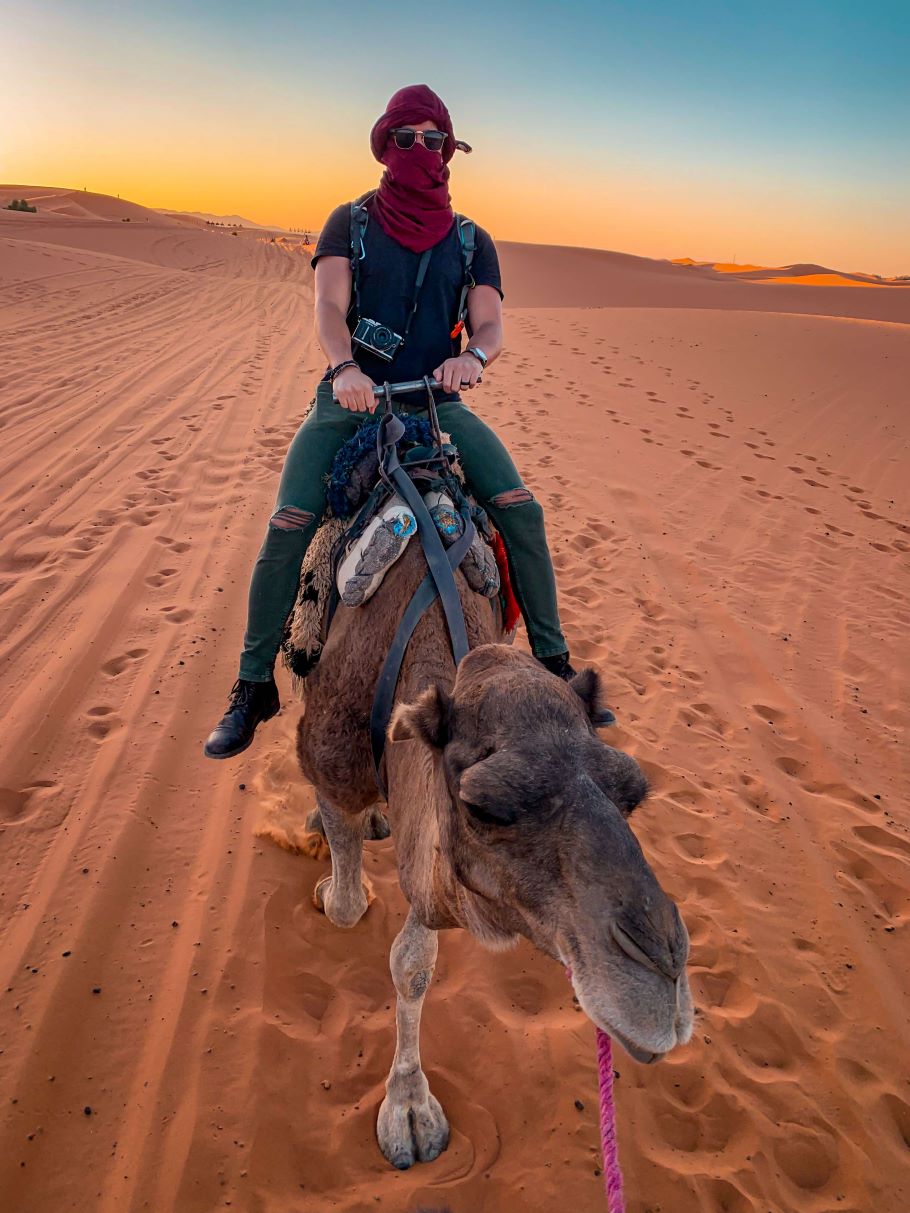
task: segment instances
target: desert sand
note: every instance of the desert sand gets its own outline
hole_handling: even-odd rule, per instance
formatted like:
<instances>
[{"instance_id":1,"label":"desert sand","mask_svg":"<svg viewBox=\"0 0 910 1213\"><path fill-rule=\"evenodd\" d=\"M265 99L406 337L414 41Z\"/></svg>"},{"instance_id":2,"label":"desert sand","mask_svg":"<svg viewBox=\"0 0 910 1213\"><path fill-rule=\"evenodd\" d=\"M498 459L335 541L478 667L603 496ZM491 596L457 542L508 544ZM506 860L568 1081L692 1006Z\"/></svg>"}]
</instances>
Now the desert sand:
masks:
<instances>
[{"instance_id":1,"label":"desert sand","mask_svg":"<svg viewBox=\"0 0 910 1213\"><path fill-rule=\"evenodd\" d=\"M224 1208L270 1213L450 1208L455 1213L593 1213L602 1208L593 1033L559 968L527 947L492 955L462 934L446 935L424 1014L423 1065L452 1122L452 1144L437 1162L396 1174L380 1156L372 1131L395 1041L388 948L404 917L390 842L369 844L366 865L378 899L351 933L333 929L309 901L326 861L290 851L311 801L291 754L298 709L282 670L286 707L238 761L206 763L200 749L235 677L249 570L270 511L282 460L324 363L312 333L312 271L297 238L246 229L238 235L99 195L10 185L0 197L46 198L37 216L0 210L0 651L4 676L0 760L0 1206L5 1213L205 1213ZM503 243L508 349L470 401L501 433L545 508L573 656L601 670L619 723L606 737L640 759L654 790L632 822L662 885L678 900L692 937L691 978L700 1014L692 1043L647 1069L616 1050L619 1131L629 1213L902 1213L910 1206L910 833L907 812L910 284L818 285L829 267L729 267Z\"/></svg>"}]
</instances>

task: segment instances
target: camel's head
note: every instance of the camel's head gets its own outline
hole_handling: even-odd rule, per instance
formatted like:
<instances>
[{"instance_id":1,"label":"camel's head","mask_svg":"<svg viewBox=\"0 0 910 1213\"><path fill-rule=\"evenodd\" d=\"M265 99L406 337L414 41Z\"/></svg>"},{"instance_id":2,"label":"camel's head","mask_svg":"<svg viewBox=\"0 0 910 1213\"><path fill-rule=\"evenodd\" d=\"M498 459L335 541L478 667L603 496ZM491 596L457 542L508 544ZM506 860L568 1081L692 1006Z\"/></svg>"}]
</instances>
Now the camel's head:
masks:
<instances>
[{"instance_id":1,"label":"camel's head","mask_svg":"<svg viewBox=\"0 0 910 1213\"><path fill-rule=\"evenodd\" d=\"M633 758L600 742L591 722L599 691L597 674L587 669L566 685L532 659L503 645L484 645L472 651L461 661L452 695L434 686L412 704L399 706L390 729L393 739L415 738L430 747L441 767L450 796L439 807L440 845L460 884L479 896L478 934L493 944L519 931L568 968L578 1000L589 1017L641 1061L653 1061L691 1037L692 1005L685 969L689 939L677 908L660 887L626 819L647 792L646 780Z\"/></svg>"}]
</instances>

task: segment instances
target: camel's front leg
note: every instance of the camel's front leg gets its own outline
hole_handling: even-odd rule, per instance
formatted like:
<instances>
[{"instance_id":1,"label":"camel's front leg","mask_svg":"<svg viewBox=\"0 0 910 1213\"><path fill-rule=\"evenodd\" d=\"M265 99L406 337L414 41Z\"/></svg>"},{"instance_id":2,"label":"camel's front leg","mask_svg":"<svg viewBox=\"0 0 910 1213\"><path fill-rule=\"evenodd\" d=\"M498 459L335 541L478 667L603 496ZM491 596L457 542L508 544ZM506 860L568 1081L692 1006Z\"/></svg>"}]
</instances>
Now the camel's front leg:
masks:
<instances>
[{"instance_id":1,"label":"camel's front leg","mask_svg":"<svg viewBox=\"0 0 910 1213\"><path fill-rule=\"evenodd\" d=\"M362 858L364 833L371 809L357 814L345 813L318 796L317 801L322 824L331 851L332 873L318 881L312 897L317 908L322 909L333 924L340 927L353 927L365 913L372 898L372 891L362 874Z\"/></svg>"},{"instance_id":2,"label":"camel's front leg","mask_svg":"<svg viewBox=\"0 0 910 1213\"><path fill-rule=\"evenodd\" d=\"M424 996L432 978L437 952L437 935L418 921L412 909L391 950L391 970L397 993L397 1043L395 1055L386 1086L387 1094L380 1108L377 1127L379 1145L386 1158L397 1168L406 1169L418 1161L431 1161L443 1151L448 1143L449 1128L441 1106L431 1093L420 1063L419 1044L420 1019Z\"/></svg>"}]
</instances>

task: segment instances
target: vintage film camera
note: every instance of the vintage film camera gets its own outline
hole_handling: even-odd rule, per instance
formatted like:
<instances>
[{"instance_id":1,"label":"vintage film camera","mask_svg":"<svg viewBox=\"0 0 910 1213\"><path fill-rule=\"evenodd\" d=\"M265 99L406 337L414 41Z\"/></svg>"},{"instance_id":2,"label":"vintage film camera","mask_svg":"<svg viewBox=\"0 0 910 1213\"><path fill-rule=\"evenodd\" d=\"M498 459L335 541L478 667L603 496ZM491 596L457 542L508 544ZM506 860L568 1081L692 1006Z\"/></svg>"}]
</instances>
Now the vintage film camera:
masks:
<instances>
[{"instance_id":1,"label":"vintage film camera","mask_svg":"<svg viewBox=\"0 0 910 1213\"><path fill-rule=\"evenodd\" d=\"M360 318L352 337L352 343L356 344L389 363L394 359L404 340L403 336L399 334L380 322L367 318Z\"/></svg>"}]
</instances>

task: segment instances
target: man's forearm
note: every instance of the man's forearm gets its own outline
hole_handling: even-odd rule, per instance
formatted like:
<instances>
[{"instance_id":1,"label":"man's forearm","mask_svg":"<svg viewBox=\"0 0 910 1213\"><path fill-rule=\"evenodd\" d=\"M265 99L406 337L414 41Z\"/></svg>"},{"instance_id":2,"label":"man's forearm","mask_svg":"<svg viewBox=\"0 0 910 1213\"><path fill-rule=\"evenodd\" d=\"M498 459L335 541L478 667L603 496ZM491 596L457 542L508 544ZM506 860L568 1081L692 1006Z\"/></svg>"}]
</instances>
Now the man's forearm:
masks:
<instances>
[{"instance_id":1,"label":"man's forearm","mask_svg":"<svg viewBox=\"0 0 910 1213\"><path fill-rule=\"evenodd\" d=\"M488 363L492 363L502 352L503 344L503 333L501 323L489 322L481 325L473 332L467 346L477 345L487 357Z\"/></svg>"},{"instance_id":2,"label":"man's forearm","mask_svg":"<svg viewBox=\"0 0 910 1213\"><path fill-rule=\"evenodd\" d=\"M316 303L316 332L319 343L331 366L335 366L352 358L351 338L344 312L336 305L328 301L321 301Z\"/></svg>"}]
</instances>

